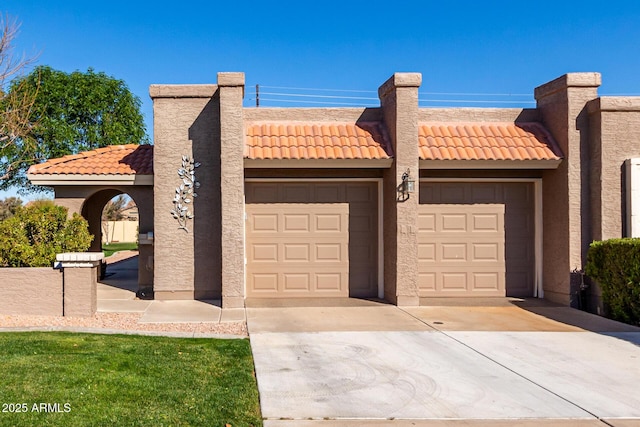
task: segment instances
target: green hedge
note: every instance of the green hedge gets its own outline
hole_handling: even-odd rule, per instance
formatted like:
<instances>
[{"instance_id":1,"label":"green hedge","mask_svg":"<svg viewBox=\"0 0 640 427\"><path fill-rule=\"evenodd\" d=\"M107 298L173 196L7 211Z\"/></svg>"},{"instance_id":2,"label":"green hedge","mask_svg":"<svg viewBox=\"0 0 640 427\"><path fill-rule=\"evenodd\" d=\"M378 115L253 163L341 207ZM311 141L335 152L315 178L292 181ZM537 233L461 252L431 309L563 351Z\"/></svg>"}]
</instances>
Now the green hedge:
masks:
<instances>
[{"instance_id":1,"label":"green hedge","mask_svg":"<svg viewBox=\"0 0 640 427\"><path fill-rule=\"evenodd\" d=\"M80 216L75 213L71 219L67 219L67 209L63 207L54 205L53 201L37 201L26 207L20 207L12 217L0 222L0 267L46 267L51 266L55 260L56 254L66 252L84 252L89 248L92 238L88 231L88 223Z\"/></svg>"},{"instance_id":2,"label":"green hedge","mask_svg":"<svg viewBox=\"0 0 640 427\"><path fill-rule=\"evenodd\" d=\"M604 306L612 318L629 324L640 325L640 239L634 238L623 238L592 242L590 246L588 253L585 271L588 276L597 281L601 288Z\"/></svg>"}]
</instances>

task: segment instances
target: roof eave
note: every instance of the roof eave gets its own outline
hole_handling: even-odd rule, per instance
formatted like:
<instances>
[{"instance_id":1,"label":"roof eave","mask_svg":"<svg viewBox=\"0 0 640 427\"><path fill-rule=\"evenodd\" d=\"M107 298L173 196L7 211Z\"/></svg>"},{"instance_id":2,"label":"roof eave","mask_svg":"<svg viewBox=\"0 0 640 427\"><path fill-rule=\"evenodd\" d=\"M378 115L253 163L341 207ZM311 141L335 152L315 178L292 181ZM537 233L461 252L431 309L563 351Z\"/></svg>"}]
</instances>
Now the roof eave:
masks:
<instances>
[{"instance_id":1,"label":"roof eave","mask_svg":"<svg viewBox=\"0 0 640 427\"><path fill-rule=\"evenodd\" d=\"M441 160L431 159L427 160L421 159L418 166L422 169L502 169L557 169L563 159L541 159L519 160Z\"/></svg>"},{"instance_id":2,"label":"roof eave","mask_svg":"<svg viewBox=\"0 0 640 427\"><path fill-rule=\"evenodd\" d=\"M247 168L299 168L388 168L392 166L393 158L381 159L252 159L244 158L244 167Z\"/></svg>"},{"instance_id":3,"label":"roof eave","mask_svg":"<svg viewBox=\"0 0 640 427\"><path fill-rule=\"evenodd\" d=\"M42 174L44 173L31 174L27 173L27 177L31 183L35 185L52 186L67 186L90 185L154 185L153 174L142 174L120 175L113 174L99 175L69 174Z\"/></svg>"}]
</instances>

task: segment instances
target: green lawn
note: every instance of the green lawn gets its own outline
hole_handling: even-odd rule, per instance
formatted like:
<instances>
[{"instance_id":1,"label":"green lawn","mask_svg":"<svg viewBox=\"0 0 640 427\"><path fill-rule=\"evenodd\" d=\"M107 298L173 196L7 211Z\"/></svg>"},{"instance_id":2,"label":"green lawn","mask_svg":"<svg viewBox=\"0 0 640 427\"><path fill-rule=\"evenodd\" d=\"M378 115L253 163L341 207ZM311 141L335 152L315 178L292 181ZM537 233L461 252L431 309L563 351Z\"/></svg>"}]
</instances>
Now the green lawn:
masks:
<instances>
[{"instance_id":1,"label":"green lawn","mask_svg":"<svg viewBox=\"0 0 640 427\"><path fill-rule=\"evenodd\" d=\"M137 250L138 248L137 243L133 242L124 242L120 243L102 244L102 250L104 253L105 257L111 256L115 252L126 250Z\"/></svg>"},{"instance_id":2,"label":"green lawn","mask_svg":"<svg viewBox=\"0 0 640 427\"><path fill-rule=\"evenodd\" d=\"M0 333L0 426L224 426L228 423L234 427L262 425L252 357L248 340L193 339L116 335L83 334L55 332L29 332L25 333ZM26 408L26 412L14 412Z\"/></svg>"}]
</instances>

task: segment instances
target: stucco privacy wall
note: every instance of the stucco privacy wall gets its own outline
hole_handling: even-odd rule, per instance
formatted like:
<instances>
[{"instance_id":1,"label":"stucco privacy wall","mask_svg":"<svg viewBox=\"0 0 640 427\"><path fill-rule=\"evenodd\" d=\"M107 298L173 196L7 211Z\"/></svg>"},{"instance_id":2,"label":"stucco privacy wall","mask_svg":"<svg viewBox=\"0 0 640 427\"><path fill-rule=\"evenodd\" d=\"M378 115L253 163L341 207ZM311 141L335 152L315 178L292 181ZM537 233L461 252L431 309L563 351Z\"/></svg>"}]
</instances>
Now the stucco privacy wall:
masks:
<instances>
[{"instance_id":1,"label":"stucco privacy wall","mask_svg":"<svg viewBox=\"0 0 640 427\"><path fill-rule=\"evenodd\" d=\"M0 314L16 315L20 314L33 315L66 316L74 316L85 317L94 315L97 307L97 270L103 257L102 253L65 253L56 255L57 269L49 268L0 268Z\"/></svg>"},{"instance_id":2,"label":"stucco privacy wall","mask_svg":"<svg viewBox=\"0 0 640 427\"><path fill-rule=\"evenodd\" d=\"M0 313L8 315L31 315L62 316L63 312L62 292L63 276L61 271L42 267L44 268L0 268Z\"/></svg>"},{"instance_id":3,"label":"stucco privacy wall","mask_svg":"<svg viewBox=\"0 0 640 427\"><path fill-rule=\"evenodd\" d=\"M601 83L600 73L570 73L562 76L535 89L534 93L543 123L553 136L564 154L564 159L557 169L543 171L543 249L544 255L543 278L545 298L563 304L570 304L580 283L581 274L569 272L582 270L590 241L589 236L589 153L588 142L589 126L586 103L597 97L597 89Z\"/></svg>"},{"instance_id":4,"label":"stucco privacy wall","mask_svg":"<svg viewBox=\"0 0 640 427\"><path fill-rule=\"evenodd\" d=\"M221 286L220 173L220 118L218 85L151 85L150 90L154 111L154 237L155 241L154 266L154 290L156 299L220 298ZM195 171L196 179L201 185L197 190L197 200L189 207L195 217L187 222L187 231L180 229L178 223L170 213L174 208L173 200L182 181L177 172L182 167L183 155L201 164Z\"/></svg>"}]
</instances>

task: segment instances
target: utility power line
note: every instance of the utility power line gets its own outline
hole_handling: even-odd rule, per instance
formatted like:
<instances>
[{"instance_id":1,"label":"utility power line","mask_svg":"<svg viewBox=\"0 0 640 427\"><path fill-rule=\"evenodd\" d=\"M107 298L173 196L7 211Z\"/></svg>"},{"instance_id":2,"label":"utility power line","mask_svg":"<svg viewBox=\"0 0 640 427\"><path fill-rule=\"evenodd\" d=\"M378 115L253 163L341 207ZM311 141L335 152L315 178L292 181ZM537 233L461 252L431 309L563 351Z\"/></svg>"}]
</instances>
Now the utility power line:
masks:
<instances>
[{"instance_id":1,"label":"utility power line","mask_svg":"<svg viewBox=\"0 0 640 427\"><path fill-rule=\"evenodd\" d=\"M357 94L368 94L377 93L377 91L367 90L343 89L311 88L281 86L255 85L255 95L256 107L260 107L260 101L265 101L273 103L288 103L370 107L379 105L379 97L374 97L349 95L350 93ZM510 104L514 105L535 104L535 101L531 100L533 94L509 93L443 92L419 92L418 102L424 105L429 103L442 104ZM493 98L500 97L504 99L455 99L462 97L482 97ZM434 99L424 96L454 97L454 99L447 99L439 98ZM263 88L278 90L274 91L261 92ZM365 101L360 103L346 102L351 100L358 101ZM526 97L530 99L512 99L515 97Z\"/></svg>"}]
</instances>

